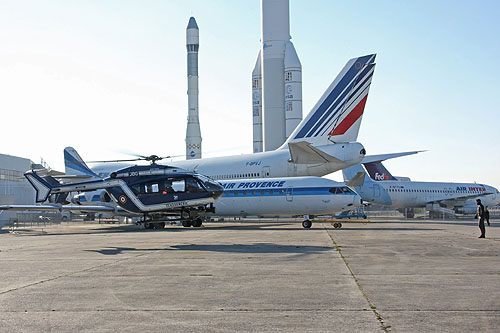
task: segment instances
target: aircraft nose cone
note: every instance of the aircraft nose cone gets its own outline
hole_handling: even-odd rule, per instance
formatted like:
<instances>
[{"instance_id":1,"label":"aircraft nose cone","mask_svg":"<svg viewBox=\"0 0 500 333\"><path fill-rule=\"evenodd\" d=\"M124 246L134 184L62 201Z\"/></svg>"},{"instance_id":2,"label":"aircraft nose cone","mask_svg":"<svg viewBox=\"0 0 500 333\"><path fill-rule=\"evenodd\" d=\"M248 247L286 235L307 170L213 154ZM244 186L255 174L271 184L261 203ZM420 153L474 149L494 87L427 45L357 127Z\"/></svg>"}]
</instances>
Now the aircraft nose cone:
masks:
<instances>
[{"instance_id":1,"label":"aircraft nose cone","mask_svg":"<svg viewBox=\"0 0 500 333\"><path fill-rule=\"evenodd\" d=\"M362 203L363 201L360 195L358 194L356 194L354 198L353 204L357 207L362 206Z\"/></svg>"}]
</instances>

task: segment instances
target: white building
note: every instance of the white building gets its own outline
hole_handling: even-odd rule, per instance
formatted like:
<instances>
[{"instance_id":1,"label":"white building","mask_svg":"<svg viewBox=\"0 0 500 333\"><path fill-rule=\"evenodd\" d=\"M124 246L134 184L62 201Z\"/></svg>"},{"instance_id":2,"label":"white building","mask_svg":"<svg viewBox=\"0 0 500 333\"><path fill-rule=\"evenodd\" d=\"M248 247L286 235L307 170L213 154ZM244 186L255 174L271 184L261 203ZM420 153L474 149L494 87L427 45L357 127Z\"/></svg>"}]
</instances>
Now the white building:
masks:
<instances>
[{"instance_id":1,"label":"white building","mask_svg":"<svg viewBox=\"0 0 500 333\"><path fill-rule=\"evenodd\" d=\"M28 159L4 154L0 154L0 205L23 204L35 204L35 191L23 175L26 171L32 169L33 162ZM0 228L12 218L16 218L16 212L4 211L0 212Z\"/></svg>"}]
</instances>

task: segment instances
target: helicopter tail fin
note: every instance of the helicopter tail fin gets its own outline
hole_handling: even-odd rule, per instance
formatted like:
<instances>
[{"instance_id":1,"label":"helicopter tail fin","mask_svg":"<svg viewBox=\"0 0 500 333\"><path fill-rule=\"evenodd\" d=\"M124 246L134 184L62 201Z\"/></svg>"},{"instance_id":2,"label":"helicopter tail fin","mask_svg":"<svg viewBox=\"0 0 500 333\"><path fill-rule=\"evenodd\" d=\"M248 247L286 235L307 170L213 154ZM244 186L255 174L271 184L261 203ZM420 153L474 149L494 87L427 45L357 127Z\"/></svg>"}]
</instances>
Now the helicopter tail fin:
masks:
<instances>
[{"instance_id":1,"label":"helicopter tail fin","mask_svg":"<svg viewBox=\"0 0 500 333\"><path fill-rule=\"evenodd\" d=\"M44 202L47 200L53 188L60 185L60 184L57 180L50 176L46 176L42 177L37 174L36 171L32 170L25 173L24 175L36 191L36 203Z\"/></svg>"}]
</instances>

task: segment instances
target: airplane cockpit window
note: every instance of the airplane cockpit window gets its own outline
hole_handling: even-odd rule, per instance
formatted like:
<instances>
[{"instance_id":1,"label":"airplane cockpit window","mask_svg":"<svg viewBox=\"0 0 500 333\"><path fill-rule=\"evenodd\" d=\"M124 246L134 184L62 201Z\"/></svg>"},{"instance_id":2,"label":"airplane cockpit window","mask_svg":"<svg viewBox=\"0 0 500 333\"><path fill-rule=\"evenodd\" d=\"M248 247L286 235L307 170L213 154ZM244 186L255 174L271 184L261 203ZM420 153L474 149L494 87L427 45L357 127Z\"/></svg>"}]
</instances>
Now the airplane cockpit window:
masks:
<instances>
[{"instance_id":1,"label":"airplane cockpit window","mask_svg":"<svg viewBox=\"0 0 500 333\"><path fill-rule=\"evenodd\" d=\"M349 187L345 186L343 187L334 187L329 190L330 193L335 194L342 194L353 193L353 192Z\"/></svg>"},{"instance_id":2,"label":"airplane cockpit window","mask_svg":"<svg viewBox=\"0 0 500 333\"><path fill-rule=\"evenodd\" d=\"M333 194L341 194L343 193L341 188L339 187L334 187L330 189L329 192Z\"/></svg>"}]
</instances>

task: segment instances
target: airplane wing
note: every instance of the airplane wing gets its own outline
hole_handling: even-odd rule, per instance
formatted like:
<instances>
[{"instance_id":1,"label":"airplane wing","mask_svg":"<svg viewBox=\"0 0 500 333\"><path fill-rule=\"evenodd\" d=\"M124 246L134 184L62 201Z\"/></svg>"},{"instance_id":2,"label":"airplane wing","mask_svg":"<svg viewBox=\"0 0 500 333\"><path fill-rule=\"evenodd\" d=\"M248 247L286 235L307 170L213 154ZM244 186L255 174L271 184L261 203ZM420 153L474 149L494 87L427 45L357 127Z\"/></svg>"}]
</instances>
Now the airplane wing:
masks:
<instances>
[{"instance_id":1,"label":"airplane wing","mask_svg":"<svg viewBox=\"0 0 500 333\"><path fill-rule=\"evenodd\" d=\"M321 163L334 162L341 163L344 162L326 153L315 147L310 143L303 141L299 142L288 142L292 162L299 164L308 164Z\"/></svg>"},{"instance_id":2,"label":"airplane wing","mask_svg":"<svg viewBox=\"0 0 500 333\"><path fill-rule=\"evenodd\" d=\"M22 211L59 211L60 207L61 206L53 205L0 205L0 210Z\"/></svg>"},{"instance_id":3,"label":"airplane wing","mask_svg":"<svg viewBox=\"0 0 500 333\"><path fill-rule=\"evenodd\" d=\"M63 212L61 211L80 212L104 213L115 214L128 214L128 215L132 214L124 210L118 206L114 207L101 205L102 206L93 206L77 205L70 204L66 205L1 205L0 210L23 211L56 211Z\"/></svg>"},{"instance_id":4,"label":"airplane wing","mask_svg":"<svg viewBox=\"0 0 500 333\"><path fill-rule=\"evenodd\" d=\"M441 203L454 202L458 203L457 202L465 201L469 199L474 199L479 197L484 196L491 194L493 194L493 192L486 191L480 194L475 193L477 194L462 195L458 197L442 199L443 200L436 200L428 202L430 203Z\"/></svg>"},{"instance_id":5,"label":"airplane wing","mask_svg":"<svg viewBox=\"0 0 500 333\"><path fill-rule=\"evenodd\" d=\"M368 163L381 162L390 159L406 156L416 154L421 152L425 152L425 150L420 150L422 151L414 151L395 153L382 154L374 155L368 155L364 157L361 163L366 164L364 163Z\"/></svg>"}]
</instances>

